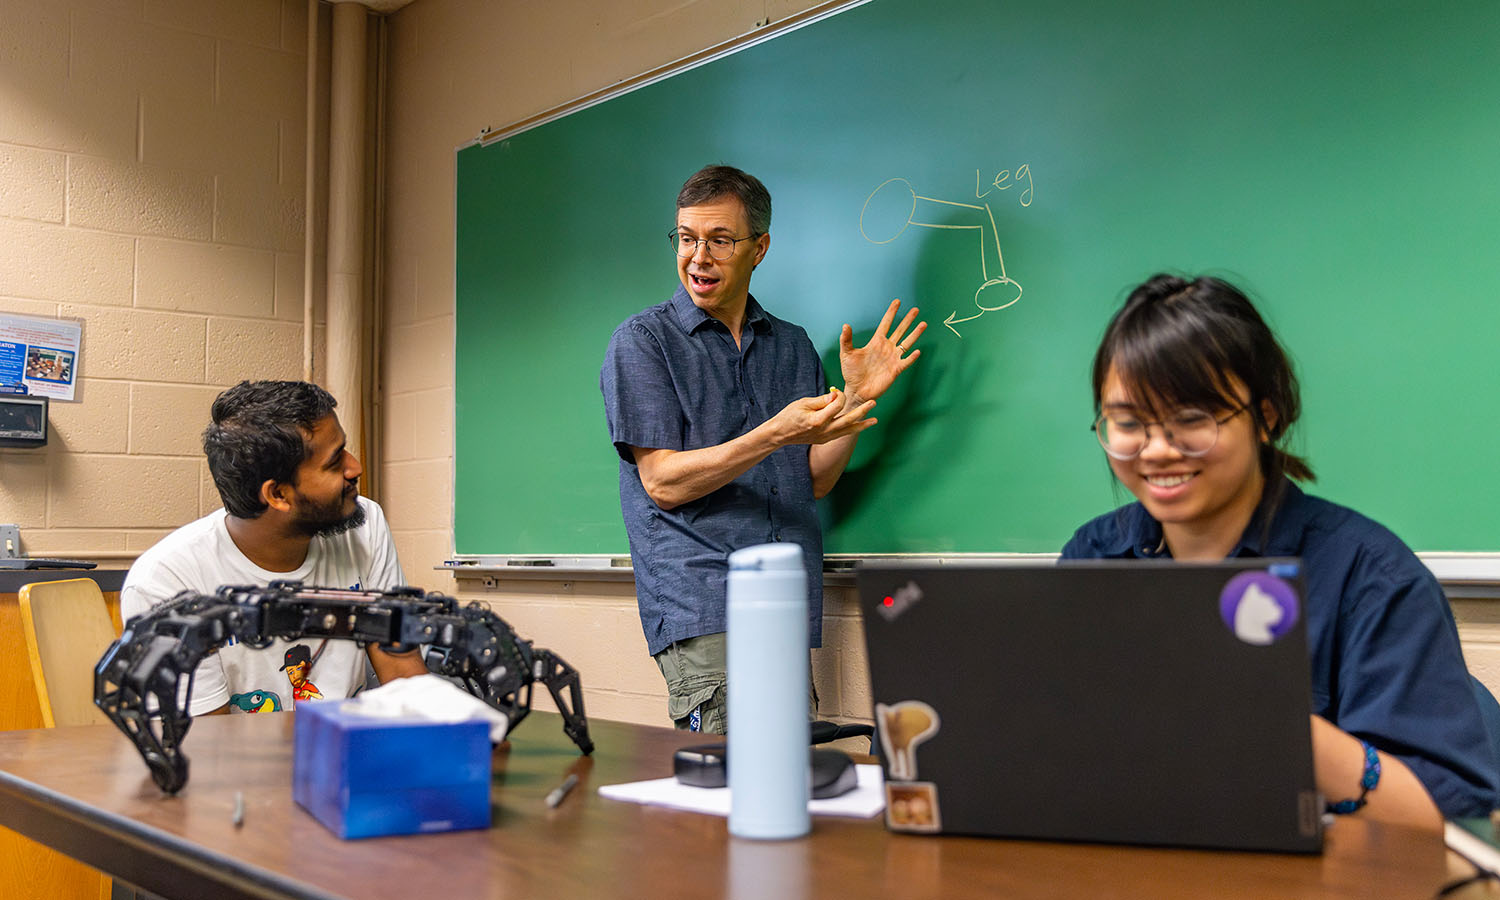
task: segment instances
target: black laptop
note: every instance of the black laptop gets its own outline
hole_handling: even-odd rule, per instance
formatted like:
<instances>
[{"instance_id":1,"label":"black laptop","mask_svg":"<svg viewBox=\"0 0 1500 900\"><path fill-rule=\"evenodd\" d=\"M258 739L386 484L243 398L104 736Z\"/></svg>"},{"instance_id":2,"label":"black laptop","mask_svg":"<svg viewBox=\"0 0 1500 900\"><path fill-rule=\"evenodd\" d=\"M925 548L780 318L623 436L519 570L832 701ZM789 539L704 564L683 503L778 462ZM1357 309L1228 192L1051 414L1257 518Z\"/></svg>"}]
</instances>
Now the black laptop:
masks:
<instances>
[{"instance_id":1,"label":"black laptop","mask_svg":"<svg viewBox=\"0 0 1500 900\"><path fill-rule=\"evenodd\" d=\"M893 830L1061 840L1319 853L1322 845L1322 801L1315 788L1310 739L1310 686L1299 562L1261 559L1202 565L1147 561L1040 564L871 562L860 565L857 577L887 791L887 823Z\"/></svg>"}]
</instances>

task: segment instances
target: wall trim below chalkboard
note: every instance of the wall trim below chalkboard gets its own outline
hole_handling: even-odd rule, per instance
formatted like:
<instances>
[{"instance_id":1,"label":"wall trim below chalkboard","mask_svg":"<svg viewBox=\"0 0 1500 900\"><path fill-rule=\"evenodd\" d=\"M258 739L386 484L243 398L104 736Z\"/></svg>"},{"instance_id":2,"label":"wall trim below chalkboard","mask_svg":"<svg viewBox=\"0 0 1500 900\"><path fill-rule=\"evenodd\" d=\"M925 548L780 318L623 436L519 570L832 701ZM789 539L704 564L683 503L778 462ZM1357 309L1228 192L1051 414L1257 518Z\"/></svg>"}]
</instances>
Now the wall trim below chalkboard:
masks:
<instances>
[{"instance_id":1,"label":"wall trim below chalkboard","mask_svg":"<svg viewBox=\"0 0 1500 900\"><path fill-rule=\"evenodd\" d=\"M609 554L557 555L486 555L456 556L433 568L453 573L459 580L482 580L491 584L500 580L580 580L617 581L634 580L629 556ZM1450 597L1500 597L1500 553L1462 552L1418 552L1418 556L1444 586ZM946 553L894 554L827 554L824 559L825 578L836 580L851 575L856 564L863 560L911 559L959 566L994 563L1023 565L1049 562L1058 558L1056 553Z\"/></svg>"}]
</instances>

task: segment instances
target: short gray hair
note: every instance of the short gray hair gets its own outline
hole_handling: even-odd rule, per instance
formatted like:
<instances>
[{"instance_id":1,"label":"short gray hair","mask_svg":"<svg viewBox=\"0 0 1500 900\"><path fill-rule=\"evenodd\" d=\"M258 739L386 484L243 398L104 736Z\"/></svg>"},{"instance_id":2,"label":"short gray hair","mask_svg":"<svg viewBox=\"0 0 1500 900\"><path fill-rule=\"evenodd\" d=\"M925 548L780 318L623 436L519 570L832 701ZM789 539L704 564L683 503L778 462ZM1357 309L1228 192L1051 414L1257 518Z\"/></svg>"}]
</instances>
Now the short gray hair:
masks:
<instances>
[{"instance_id":1,"label":"short gray hair","mask_svg":"<svg viewBox=\"0 0 1500 900\"><path fill-rule=\"evenodd\" d=\"M744 207L754 236L769 232L772 211L771 196L763 183L753 176L728 165L709 165L701 169L689 178L682 187L676 201L676 209L700 205L726 195L737 197Z\"/></svg>"}]
</instances>

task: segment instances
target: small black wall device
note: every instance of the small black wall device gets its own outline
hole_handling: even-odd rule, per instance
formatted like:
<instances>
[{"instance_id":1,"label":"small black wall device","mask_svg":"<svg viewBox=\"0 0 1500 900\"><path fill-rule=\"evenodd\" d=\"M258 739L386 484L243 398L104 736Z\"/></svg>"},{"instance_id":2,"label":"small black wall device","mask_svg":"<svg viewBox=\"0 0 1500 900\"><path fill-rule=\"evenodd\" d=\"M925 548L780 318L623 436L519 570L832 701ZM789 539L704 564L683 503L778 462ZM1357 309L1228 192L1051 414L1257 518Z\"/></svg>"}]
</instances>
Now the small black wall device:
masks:
<instances>
[{"instance_id":1,"label":"small black wall device","mask_svg":"<svg viewBox=\"0 0 1500 900\"><path fill-rule=\"evenodd\" d=\"M11 447L43 447L47 441L48 399L44 397L0 394L0 446Z\"/></svg>"}]
</instances>

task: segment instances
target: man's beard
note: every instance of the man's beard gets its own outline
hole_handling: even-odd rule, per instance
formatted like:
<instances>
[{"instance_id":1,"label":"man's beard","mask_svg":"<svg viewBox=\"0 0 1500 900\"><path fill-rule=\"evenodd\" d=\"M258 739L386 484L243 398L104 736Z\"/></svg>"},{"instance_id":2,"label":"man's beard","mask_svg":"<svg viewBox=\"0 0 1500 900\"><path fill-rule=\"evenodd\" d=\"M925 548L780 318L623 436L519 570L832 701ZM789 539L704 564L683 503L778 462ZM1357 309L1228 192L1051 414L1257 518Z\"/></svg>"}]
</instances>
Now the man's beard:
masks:
<instances>
[{"instance_id":1,"label":"man's beard","mask_svg":"<svg viewBox=\"0 0 1500 900\"><path fill-rule=\"evenodd\" d=\"M300 503L292 525L304 536L311 537L336 536L347 532L364 524L366 517L364 508L356 502L353 512L347 515L341 514L345 495L341 494L338 498L327 504Z\"/></svg>"}]
</instances>

